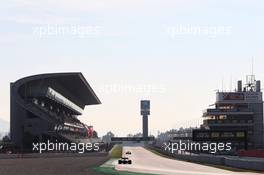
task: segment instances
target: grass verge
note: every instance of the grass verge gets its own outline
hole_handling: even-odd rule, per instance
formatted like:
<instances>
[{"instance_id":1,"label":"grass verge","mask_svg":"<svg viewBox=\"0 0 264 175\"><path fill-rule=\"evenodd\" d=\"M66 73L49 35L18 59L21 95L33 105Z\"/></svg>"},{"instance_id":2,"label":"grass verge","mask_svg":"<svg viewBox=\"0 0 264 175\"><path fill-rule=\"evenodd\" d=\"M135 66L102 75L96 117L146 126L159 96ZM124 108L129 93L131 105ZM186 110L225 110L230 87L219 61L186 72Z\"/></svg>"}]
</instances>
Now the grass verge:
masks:
<instances>
[{"instance_id":1,"label":"grass verge","mask_svg":"<svg viewBox=\"0 0 264 175\"><path fill-rule=\"evenodd\" d=\"M111 158L118 158L122 157L122 151L123 149L121 145L116 145L110 150L109 154Z\"/></svg>"}]
</instances>

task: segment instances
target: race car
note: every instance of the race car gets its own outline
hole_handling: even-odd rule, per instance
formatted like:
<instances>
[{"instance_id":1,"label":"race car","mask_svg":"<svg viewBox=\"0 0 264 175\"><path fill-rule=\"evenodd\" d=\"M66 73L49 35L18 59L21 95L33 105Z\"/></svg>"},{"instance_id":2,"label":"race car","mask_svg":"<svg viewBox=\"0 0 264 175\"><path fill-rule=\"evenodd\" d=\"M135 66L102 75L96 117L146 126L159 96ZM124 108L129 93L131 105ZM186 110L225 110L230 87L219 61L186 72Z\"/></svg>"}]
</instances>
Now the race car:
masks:
<instances>
[{"instance_id":1,"label":"race car","mask_svg":"<svg viewBox=\"0 0 264 175\"><path fill-rule=\"evenodd\" d=\"M126 152L127 155L131 155L132 153L129 151Z\"/></svg>"},{"instance_id":2,"label":"race car","mask_svg":"<svg viewBox=\"0 0 264 175\"><path fill-rule=\"evenodd\" d=\"M132 160L129 160L129 158L123 157L122 158L118 160L118 164L132 164Z\"/></svg>"}]
</instances>

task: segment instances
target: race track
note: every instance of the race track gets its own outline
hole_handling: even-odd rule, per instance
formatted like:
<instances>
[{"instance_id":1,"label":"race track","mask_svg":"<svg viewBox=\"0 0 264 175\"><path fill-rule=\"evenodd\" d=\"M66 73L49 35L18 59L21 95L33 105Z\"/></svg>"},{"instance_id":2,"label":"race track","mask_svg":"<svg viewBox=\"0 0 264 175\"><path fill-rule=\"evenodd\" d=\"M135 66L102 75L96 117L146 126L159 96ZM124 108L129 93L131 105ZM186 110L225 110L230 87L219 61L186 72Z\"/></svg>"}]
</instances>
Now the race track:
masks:
<instances>
[{"instance_id":1,"label":"race track","mask_svg":"<svg viewBox=\"0 0 264 175\"><path fill-rule=\"evenodd\" d=\"M167 175L260 175L259 173L243 172L235 172L217 168L188 162L171 159L165 158L155 154L147 150L142 147L136 146L138 147L124 147L123 149L124 157L129 157L132 161L132 165L116 165L116 170L123 171L136 172L147 173ZM133 154L129 155L125 155L125 154L128 150L129 151Z\"/></svg>"}]
</instances>

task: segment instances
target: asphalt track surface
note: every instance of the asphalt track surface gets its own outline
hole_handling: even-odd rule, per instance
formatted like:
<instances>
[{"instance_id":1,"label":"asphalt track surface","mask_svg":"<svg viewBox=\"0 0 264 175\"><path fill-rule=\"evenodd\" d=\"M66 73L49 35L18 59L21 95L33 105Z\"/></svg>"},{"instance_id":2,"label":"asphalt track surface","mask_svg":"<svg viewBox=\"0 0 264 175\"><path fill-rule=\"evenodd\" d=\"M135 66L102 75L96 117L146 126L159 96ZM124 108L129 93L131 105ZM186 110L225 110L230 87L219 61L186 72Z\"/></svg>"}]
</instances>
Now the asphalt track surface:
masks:
<instances>
[{"instance_id":1,"label":"asphalt track surface","mask_svg":"<svg viewBox=\"0 0 264 175\"><path fill-rule=\"evenodd\" d=\"M116 170L123 171L137 172L146 173L158 174L169 175L260 175L260 173L242 172L235 172L218 168L202 165L188 162L171 159L165 158L157 155L141 147L124 147L123 156L126 157L130 157L128 158L132 160L132 165L116 165ZM133 154L129 155L125 155L126 151L129 151Z\"/></svg>"},{"instance_id":2,"label":"asphalt track surface","mask_svg":"<svg viewBox=\"0 0 264 175\"><path fill-rule=\"evenodd\" d=\"M82 156L73 156L67 157L69 156L53 157L45 157L45 155L41 155L36 158L27 158L5 159L0 159L0 175L100 175L100 173L94 172L92 168L100 165L104 163L108 158L106 154L100 154L96 155L92 155Z\"/></svg>"}]
</instances>

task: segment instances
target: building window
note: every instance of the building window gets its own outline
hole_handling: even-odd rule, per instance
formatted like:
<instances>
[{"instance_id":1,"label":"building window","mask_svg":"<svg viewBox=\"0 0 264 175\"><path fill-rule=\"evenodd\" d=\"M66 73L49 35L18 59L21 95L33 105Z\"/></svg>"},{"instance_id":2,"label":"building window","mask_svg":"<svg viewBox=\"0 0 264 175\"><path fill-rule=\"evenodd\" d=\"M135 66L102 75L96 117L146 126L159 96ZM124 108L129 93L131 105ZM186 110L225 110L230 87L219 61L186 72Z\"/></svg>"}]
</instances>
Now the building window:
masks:
<instances>
[{"instance_id":1,"label":"building window","mask_svg":"<svg viewBox=\"0 0 264 175\"><path fill-rule=\"evenodd\" d=\"M233 120L233 123L237 123L237 120Z\"/></svg>"},{"instance_id":2,"label":"building window","mask_svg":"<svg viewBox=\"0 0 264 175\"><path fill-rule=\"evenodd\" d=\"M253 123L253 120L248 120L248 123Z\"/></svg>"}]
</instances>

